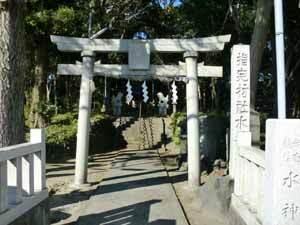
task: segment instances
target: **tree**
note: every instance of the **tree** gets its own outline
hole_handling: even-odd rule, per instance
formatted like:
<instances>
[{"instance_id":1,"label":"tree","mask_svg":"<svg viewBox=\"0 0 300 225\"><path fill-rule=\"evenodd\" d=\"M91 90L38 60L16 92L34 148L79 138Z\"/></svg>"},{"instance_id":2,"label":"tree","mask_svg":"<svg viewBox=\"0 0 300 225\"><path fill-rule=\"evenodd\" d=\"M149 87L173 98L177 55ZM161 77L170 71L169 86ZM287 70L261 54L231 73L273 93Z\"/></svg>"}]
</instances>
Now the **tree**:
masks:
<instances>
[{"instance_id":1,"label":"tree","mask_svg":"<svg viewBox=\"0 0 300 225\"><path fill-rule=\"evenodd\" d=\"M251 103L253 108L255 107L255 103L257 86L258 74L260 71L261 65L269 34L270 30L271 20L273 5L273 0L257 0L255 25L252 36L251 45L251 99Z\"/></svg>"},{"instance_id":2,"label":"tree","mask_svg":"<svg viewBox=\"0 0 300 225\"><path fill-rule=\"evenodd\" d=\"M45 110L46 100L46 88L47 76L49 73L49 49L51 45L49 37L52 34L70 35L80 33L85 26L86 28L84 15L87 3L83 8L74 1L72 2L66 2L54 3L50 1L42 0L44 1L36 1L30 0L27 4L26 28L28 40L28 45L33 51L28 51L28 57L31 57L33 64L33 86L31 92L29 122L29 127L34 128L38 127L40 128L45 126L45 122L41 112ZM75 30L76 24L81 24L83 25L76 28Z\"/></svg>"},{"instance_id":3,"label":"tree","mask_svg":"<svg viewBox=\"0 0 300 225\"><path fill-rule=\"evenodd\" d=\"M66 62L66 56L71 64L76 60L81 60L78 56L72 55L64 55L56 50L49 39L50 34L59 35L83 37L88 37L88 21L89 13L93 11L92 34L102 29L109 28L99 38L132 38L137 31L145 31L152 39L158 36L163 37L167 37L167 33L173 33L170 17L171 13L161 7L159 2L148 0L138 0L128 1L114 0L68 1L67 0L54 2L47 0L38 1L34 0L27 0L27 6L26 25L28 52L31 64L27 74L28 99L29 109L29 127L42 127L46 125L44 120L46 108L49 104L46 100L46 87L47 75L51 73L55 74L57 62L63 57ZM76 78L69 78L64 82L59 82L60 93L66 93L64 100L60 97L59 102L69 103L63 109L68 110L73 109L71 102L77 104L77 92L73 92L79 89L76 85ZM101 60L106 61L120 63L123 58L110 53L107 60L105 55L101 55ZM97 80L97 88L102 89L103 82L98 82Z\"/></svg>"},{"instance_id":4,"label":"tree","mask_svg":"<svg viewBox=\"0 0 300 225\"><path fill-rule=\"evenodd\" d=\"M299 75L300 71L300 17L299 10L300 10L298 6L299 2L298 0L291 0L285 2L284 6L285 12L284 17L285 27L285 31L286 63L286 74L287 80L286 84L287 96L287 112L288 117L299 118L300 116L300 85L299 87L300 79Z\"/></svg>"},{"instance_id":5,"label":"tree","mask_svg":"<svg viewBox=\"0 0 300 225\"><path fill-rule=\"evenodd\" d=\"M24 0L11 0L9 1L1 1L0 6L0 86L0 147L16 144L24 141L24 122L23 117L24 95L24 84L25 60L24 56L25 50L24 39L25 41L24 32Z\"/></svg>"}]
</instances>

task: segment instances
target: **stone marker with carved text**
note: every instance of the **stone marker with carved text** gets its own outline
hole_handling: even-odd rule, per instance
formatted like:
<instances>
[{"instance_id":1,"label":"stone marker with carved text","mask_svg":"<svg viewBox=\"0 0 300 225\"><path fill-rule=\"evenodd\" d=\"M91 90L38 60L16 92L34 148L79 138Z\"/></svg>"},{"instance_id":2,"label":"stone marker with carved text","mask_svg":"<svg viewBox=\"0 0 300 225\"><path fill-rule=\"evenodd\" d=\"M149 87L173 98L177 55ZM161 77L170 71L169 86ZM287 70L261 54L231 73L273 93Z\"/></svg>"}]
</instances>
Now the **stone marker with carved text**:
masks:
<instances>
[{"instance_id":1,"label":"stone marker with carved text","mask_svg":"<svg viewBox=\"0 0 300 225\"><path fill-rule=\"evenodd\" d=\"M238 149L236 146L238 141L238 137L242 139L246 143L238 143L244 145L251 145L250 120L250 45L236 45L232 47L231 68L231 114L230 137L230 173L232 177L235 177L235 173L238 172L237 165Z\"/></svg>"},{"instance_id":2,"label":"stone marker with carved text","mask_svg":"<svg viewBox=\"0 0 300 225\"><path fill-rule=\"evenodd\" d=\"M300 120L292 119L284 120L272 119L267 121L266 128L266 168L264 197L265 195L264 204L264 218L263 225L300 225L300 192L299 194L300 186Z\"/></svg>"}]
</instances>

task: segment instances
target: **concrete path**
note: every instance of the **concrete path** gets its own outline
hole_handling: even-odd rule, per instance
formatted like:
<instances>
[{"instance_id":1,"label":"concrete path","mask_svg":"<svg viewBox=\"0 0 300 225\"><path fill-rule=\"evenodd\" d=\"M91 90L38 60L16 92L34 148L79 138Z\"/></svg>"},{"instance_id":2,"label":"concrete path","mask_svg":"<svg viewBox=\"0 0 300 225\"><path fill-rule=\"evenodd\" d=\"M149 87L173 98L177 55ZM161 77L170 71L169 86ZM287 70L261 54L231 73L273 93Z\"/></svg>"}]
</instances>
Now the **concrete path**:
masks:
<instances>
[{"instance_id":1,"label":"concrete path","mask_svg":"<svg viewBox=\"0 0 300 225\"><path fill-rule=\"evenodd\" d=\"M90 199L84 204L85 208L82 212L77 222L80 225L156 225L189 225L182 210L168 176L156 150L144 151L140 151L127 149L121 151L113 164L112 168Z\"/></svg>"}]
</instances>

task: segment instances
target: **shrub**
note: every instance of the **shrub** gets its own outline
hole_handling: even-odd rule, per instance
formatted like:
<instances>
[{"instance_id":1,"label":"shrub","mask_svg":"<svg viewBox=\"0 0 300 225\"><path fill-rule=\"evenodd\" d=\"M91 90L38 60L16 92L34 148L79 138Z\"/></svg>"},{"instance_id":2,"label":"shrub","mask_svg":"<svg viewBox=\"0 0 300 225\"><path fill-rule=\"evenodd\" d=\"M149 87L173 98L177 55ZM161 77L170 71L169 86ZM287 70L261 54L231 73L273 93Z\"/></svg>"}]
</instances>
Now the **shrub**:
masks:
<instances>
[{"instance_id":1,"label":"shrub","mask_svg":"<svg viewBox=\"0 0 300 225\"><path fill-rule=\"evenodd\" d=\"M65 113L63 114L58 114L54 116L50 119L50 123L46 128L46 140L47 144L61 145L65 146L73 142L76 137L77 127L77 115L74 113Z\"/></svg>"},{"instance_id":2,"label":"shrub","mask_svg":"<svg viewBox=\"0 0 300 225\"><path fill-rule=\"evenodd\" d=\"M58 158L63 155L69 155L73 157L75 152L76 137L77 131L77 121L78 114L73 112L64 113L55 115L50 118L49 124L46 128L46 141L47 147L48 157L53 158ZM112 123L108 116L103 114L93 114L90 119L91 123L90 142L92 146L90 146L91 153L93 151L92 147L94 147L101 150L103 146L107 147L110 143L108 140L112 134L113 128ZM97 140L97 144L94 144L95 140ZM103 140L103 134L105 137Z\"/></svg>"},{"instance_id":3,"label":"shrub","mask_svg":"<svg viewBox=\"0 0 300 225\"><path fill-rule=\"evenodd\" d=\"M181 133L180 125L186 118L186 114L181 112L177 112L172 114L171 119L172 120L170 124L172 131L172 142L176 144L175 145L179 146L180 144L180 131Z\"/></svg>"},{"instance_id":4,"label":"shrub","mask_svg":"<svg viewBox=\"0 0 300 225\"><path fill-rule=\"evenodd\" d=\"M170 125L172 130L172 143L173 141L175 145L179 146L180 144L180 138L181 128L179 128L183 125L182 123L186 122L186 114L181 112L177 112L172 114L171 119L172 120ZM218 112L211 112L205 113L203 112L199 112L199 118L200 116L219 117L225 117L224 113Z\"/></svg>"}]
</instances>

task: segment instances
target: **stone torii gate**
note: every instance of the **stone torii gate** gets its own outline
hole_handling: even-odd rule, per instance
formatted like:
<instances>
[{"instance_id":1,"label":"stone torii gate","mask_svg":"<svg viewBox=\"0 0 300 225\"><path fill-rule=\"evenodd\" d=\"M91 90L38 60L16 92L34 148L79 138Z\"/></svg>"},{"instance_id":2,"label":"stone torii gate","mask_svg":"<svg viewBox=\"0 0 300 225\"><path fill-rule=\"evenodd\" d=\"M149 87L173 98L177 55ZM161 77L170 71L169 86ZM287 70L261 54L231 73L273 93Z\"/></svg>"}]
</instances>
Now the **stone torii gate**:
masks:
<instances>
[{"instance_id":1,"label":"stone torii gate","mask_svg":"<svg viewBox=\"0 0 300 225\"><path fill-rule=\"evenodd\" d=\"M82 63L70 64L62 64L58 65L58 74L63 75L81 75L81 80L78 123L76 154L75 176L74 185L79 187L87 183L87 177L89 142L90 116L93 85L93 77L94 75L135 80L147 80L152 79L185 77L186 83L187 115L188 157L188 182L191 187L200 186L200 162L199 139L199 122L198 118L199 108L198 83L198 77L222 77L223 71L223 67L211 66L205 66L204 63L197 64L198 52L211 52L222 51L226 43L230 42L231 34L221 36L191 39L158 39L142 40L120 39L94 39L57 36L51 36L51 41L57 45L58 50L65 52L77 52L81 53L82 59ZM179 62L179 65L150 65L150 52L175 53L184 53L185 63ZM95 59L96 53L106 53L108 52L117 52L121 53L128 52L128 65L119 65L95 63Z\"/></svg>"}]
</instances>

